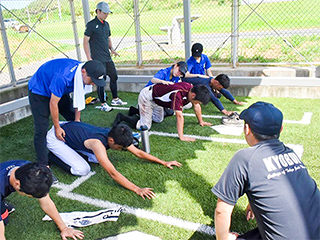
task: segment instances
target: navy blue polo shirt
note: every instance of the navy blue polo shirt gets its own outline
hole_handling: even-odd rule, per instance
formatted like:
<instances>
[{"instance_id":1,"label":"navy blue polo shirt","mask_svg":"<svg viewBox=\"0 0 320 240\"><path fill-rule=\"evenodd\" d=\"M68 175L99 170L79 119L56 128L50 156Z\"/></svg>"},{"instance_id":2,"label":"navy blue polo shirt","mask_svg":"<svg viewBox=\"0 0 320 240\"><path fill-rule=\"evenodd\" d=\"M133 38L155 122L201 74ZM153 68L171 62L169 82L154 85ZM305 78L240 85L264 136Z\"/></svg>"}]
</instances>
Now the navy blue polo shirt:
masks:
<instances>
[{"instance_id":1,"label":"navy blue polo shirt","mask_svg":"<svg viewBox=\"0 0 320 240\"><path fill-rule=\"evenodd\" d=\"M29 89L32 93L48 97L51 97L52 92L56 96L60 98L64 95L73 92L74 88L74 78L77 68L80 63L79 61L71 59L55 59L50 61L49 61L42 65L32 77L29 81L28 85Z\"/></svg>"},{"instance_id":2,"label":"navy blue polo shirt","mask_svg":"<svg viewBox=\"0 0 320 240\"><path fill-rule=\"evenodd\" d=\"M101 61L102 62L111 62L112 60L110 55L109 46L109 38L111 34L109 23L105 21L101 22L96 16L95 18L87 23L85 32L84 33L85 36L90 37L89 41L91 57L92 59Z\"/></svg>"},{"instance_id":3,"label":"navy blue polo shirt","mask_svg":"<svg viewBox=\"0 0 320 240\"><path fill-rule=\"evenodd\" d=\"M207 55L203 54L202 53L201 58L199 64L193 56L192 56L187 60L188 72L192 74L199 74L206 75L205 70L206 70L211 67L211 63Z\"/></svg>"},{"instance_id":4,"label":"navy blue polo shirt","mask_svg":"<svg viewBox=\"0 0 320 240\"><path fill-rule=\"evenodd\" d=\"M104 146L108 149L109 149L108 140L108 136L110 129L108 128L103 128L91 125L86 123L73 121L75 122L69 122L61 125L61 126L64 130L66 135L65 138L65 142L68 146L77 151L83 151L93 153L92 151L88 149L84 146L84 142L88 139L97 139L101 141Z\"/></svg>"},{"instance_id":5,"label":"navy blue polo shirt","mask_svg":"<svg viewBox=\"0 0 320 240\"><path fill-rule=\"evenodd\" d=\"M2 202L4 198L5 198L13 192L15 192L15 189L10 185L9 180L11 170L17 167L23 166L24 165L31 162L23 160L12 160L6 162L0 163L0 202ZM0 221L2 221L1 215L0 213ZM1 213L2 213L2 208L0 212ZM1 208L1 203L0 206Z\"/></svg>"},{"instance_id":6,"label":"navy blue polo shirt","mask_svg":"<svg viewBox=\"0 0 320 240\"><path fill-rule=\"evenodd\" d=\"M180 78L181 77L176 77L172 76L172 77L170 80L171 71L173 67L172 65L171 67L170 67L163 69L159 70L154 76L154 78L155 78L166 81L170 81L174 83L175 83L179 82ZM151 80L150 80L145 87L149 86L153 84Z\"/></svg>"}]
</instances>

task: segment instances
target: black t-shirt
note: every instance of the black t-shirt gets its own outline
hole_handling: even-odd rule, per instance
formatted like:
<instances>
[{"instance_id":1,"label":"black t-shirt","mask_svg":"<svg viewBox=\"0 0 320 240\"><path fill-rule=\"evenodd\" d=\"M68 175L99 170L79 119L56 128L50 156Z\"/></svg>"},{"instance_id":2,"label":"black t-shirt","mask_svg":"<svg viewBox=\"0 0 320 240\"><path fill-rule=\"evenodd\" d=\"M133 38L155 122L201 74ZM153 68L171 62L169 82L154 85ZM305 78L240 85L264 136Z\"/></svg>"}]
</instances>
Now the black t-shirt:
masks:
<instances>
[{"instance_id":1,"label":"black t-shirt","mask_svg":"<svg viewBox=\"0 0 320 240\"><path fill-rule=\"evenodd\" d=\"M110 129L108 128L103 128L95 126L81 122L69 122L60 126L64 129L66 135L65 138L65 142L68 146L77 151L77 150L84 151L92 153L92 151L88 149L84 146L84 142L88 139L97 139L101 141L104 146L108 149L109 149L108 140L108 136Z\"/></svg>"},{"instance_id":2,"label":"black t-shirt","mask_svg":"<svg viewBox=\"0 0 320 240\"><path fill-rule=\"evenodd\" d=\"M109 25L107 21L101 22L96 16L95 18L87 23L86 28L84 35L88 36L90 38L89 42L91 55L92 59L101 61L102 62L111 62L112 60L110 55L109 46L109 38L111 35L111 33Z\"/></svg>"}]
</instances>

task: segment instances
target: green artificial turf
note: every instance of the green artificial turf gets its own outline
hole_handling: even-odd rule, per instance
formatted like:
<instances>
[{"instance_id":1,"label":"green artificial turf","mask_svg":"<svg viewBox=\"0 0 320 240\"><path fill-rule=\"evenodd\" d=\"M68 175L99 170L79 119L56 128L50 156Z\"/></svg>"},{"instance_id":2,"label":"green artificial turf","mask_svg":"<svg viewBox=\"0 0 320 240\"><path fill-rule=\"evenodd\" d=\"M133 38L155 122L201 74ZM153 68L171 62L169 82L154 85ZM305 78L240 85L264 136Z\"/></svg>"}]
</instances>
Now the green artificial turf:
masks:
<instances>
[{"instance_id":1,"label":"green artificial turf","mask_svg":"<svg viewBox=\"0 0 320 240\"><path fill-rule=\"evenodd\" d=\"M196 223L213 226L214 222L213 216L217 198L211 193L211 189L219 179L229 161L236 151L247 146L246 144L237 144L203 141L198 140L193 143L180 141L174 138L150 135L151 154L167 161L177 160L184 165L180 168L168 169L160 165L154 164L138 159L128 152L108 150L108 155L117 170L139 187L152 187L157 197L152 200L144 200L132 192L123 188L109 177L107 173L97 164L90 164L95 174L72 192L93 198L104 200L150 211ZM235 106L222 97L222 102L226 109L240 112L251 104L260 100L270 102L282 110L285 120L301 120L304 112L313 112L311 124L307 125L284 123L284 128L280 138L283 142L303 145L304 151L302 159L311 175L319 186L320 182L320 170L318 146L320 117L320 100L313 99L237 97L238 100L248 102L245 106ZM87 239L96 239L124 232L136 230L168 240L183 239L212 239L211 236L154 221L144 219L122 212L117 222L108 222L88 227L82 229ZM6 239L60 239L59 233L53 222L42 222L43 213L39 207L37 201L17 194L11 194L7 199L16 206L16 210L11 216L10 223L6 228ZM35 157L33 146L33 122L31 117L0 128L0 140L1 144L0 157L1 162L11 159L24 159L34 161ZM96 105L87 107L82 114L82 121L104 127L110 126L118 112L127 113L121 110L114 110L108 113L95 109ZM57 195L58 189L52 188L51 195L60 212L75 211L91 211L100 210L97 207L74 200L65 199ZM231 230L238 232L244 232L256 226L254 221L246 222L245 217L246 197L242 197L234 208ZM243 135L239 136L220 135L209 127L200 127L195 117L185 117L185 134L234 139L243 139ZM176 133L176 122L174 116L165 119L163 123L153 124L152 131L158 131ZM52 166L54 173L62 183L69 184L78 178L67 174L56 166ZM136 105L138 95L134 93L120 93L120 97L131 105ZM213 105L210 103L203 107L203 114L210 115L221 115ZM203 119L219 125L220 119ZM184 112L193 113L192 109Z\"/></svg>"}]
</instances>

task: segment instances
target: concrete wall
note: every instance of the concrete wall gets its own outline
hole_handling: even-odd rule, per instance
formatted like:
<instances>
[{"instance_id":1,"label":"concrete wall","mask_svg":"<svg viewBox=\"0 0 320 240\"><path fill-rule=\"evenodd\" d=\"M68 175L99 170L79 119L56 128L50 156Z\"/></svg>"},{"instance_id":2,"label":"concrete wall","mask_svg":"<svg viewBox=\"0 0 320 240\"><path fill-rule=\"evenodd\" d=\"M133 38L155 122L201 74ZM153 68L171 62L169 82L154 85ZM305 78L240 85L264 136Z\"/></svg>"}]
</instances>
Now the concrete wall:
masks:
<instances>
[{"instance_id":1,"label":"concrete wall","mask_svg":"<svg viewBox=\"0 0 320 240\"><path fill-rule=\"evenodd\" d=\"M274 77L252 77L244 76L232 77L231 75L231 86L229 89L234 96L249 96L272 97L308 98L320 98L320 78L312 78ZM23 118L31 115L30 107L28 103L27 94L27 84L21 84L20 86L8 88L0 91L0 127L19 120ZM153 74L149 75L120 75L118 81L118 90L126 92L139 92L152 77ZM108 86L106 90L110 90Z\"/></svg>"}]
</instances>

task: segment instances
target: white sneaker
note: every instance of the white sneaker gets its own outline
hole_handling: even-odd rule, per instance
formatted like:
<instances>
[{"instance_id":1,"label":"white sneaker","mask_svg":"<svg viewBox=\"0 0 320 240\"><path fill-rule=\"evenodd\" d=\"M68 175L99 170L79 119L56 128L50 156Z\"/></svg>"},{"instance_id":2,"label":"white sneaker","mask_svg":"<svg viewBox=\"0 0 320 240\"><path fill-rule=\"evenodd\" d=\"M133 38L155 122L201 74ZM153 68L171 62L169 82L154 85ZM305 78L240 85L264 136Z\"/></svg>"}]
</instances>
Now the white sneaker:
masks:
<instances>
[{"instance_id":1,"label":"white sneaker","mask_svg":"<svg viewBox=\"0 0 320 240\"><path fill-rule=\"evenodd\" d=\"M118 99L114 99L111 101L111 105L127 105L127 102L122 101L120 98L116 98Z\"/></svg>"},{"instance_id":2,"label":"white sneaker","mask_svg":"<svg viewBox=\"0 0 320 240\"><path fill-rule=\"evenodd\" d=\"M113 110L112 106L111 108L106 102L102 104L104 105L101 106L101 111L109 112Z\"/></svg>"}]
</instances>

